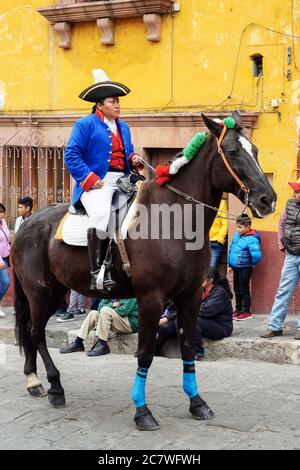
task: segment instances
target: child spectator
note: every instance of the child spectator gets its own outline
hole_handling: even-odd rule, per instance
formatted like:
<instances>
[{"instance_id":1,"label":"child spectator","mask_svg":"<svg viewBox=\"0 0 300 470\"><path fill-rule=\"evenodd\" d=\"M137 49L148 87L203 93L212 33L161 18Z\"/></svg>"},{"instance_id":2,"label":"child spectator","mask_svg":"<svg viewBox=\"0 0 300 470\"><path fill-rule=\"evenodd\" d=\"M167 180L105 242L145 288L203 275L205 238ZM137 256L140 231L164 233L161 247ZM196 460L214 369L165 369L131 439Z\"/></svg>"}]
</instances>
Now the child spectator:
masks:
<instances>
[{"instance_id":1,"label":"child spectator","mask_svg":"<svg viewBox=\"0 0 300 470\"><path fill-rule=\"evenodd\" d=\"M228 258L229 269L228 270L229 273L233 271L233 284L236 302L236 309L232 316L237 320L245 320L252 317L251 308L250 280L251 278L253 267L262 260L262 255L260 245L260 236L258 232L251 227L251 218L246 214L241 214L236 220L236 225L237 231L234 236L231 243Z\"/></svg>"}]
</instances>

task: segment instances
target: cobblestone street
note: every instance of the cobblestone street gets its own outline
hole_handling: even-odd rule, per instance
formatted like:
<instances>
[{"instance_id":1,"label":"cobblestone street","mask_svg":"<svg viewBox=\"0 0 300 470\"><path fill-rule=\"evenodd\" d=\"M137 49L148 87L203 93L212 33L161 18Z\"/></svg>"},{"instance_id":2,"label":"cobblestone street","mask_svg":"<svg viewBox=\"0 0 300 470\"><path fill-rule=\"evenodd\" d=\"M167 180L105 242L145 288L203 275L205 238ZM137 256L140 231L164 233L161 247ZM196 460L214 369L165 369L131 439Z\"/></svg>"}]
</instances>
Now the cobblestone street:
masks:
<instances>
[{"instance_id":1,"label":"cobblestone street","mask_svg":"<svg viewBox=\"0 0 300 470\"><path fill-rule=\"evenodd\" d=\"M100 450L125 449L166 449L300 449L300 385L299 366L237 360L232 359L197 363L197 376L200 393L216 414L214 421L200 422L192 419L188 411L188 400L181 388L182 372L182 361L175 359L155 358L149 374L147 393L149 407L160 423L161 430L151 433L142 433L136 430L133 420L134 408L130 400L130 394L136 367L136 359L130 355L108 355L104 357L89 358L83 352L62 356L55 348L50 351L61 374L62 383L65 389L67 404L66 408L54 409L48 404L47 397L36 399L29 396L26 390L26 382L22 371L23 361L16 346L0 345L0 410L1 449L96 449ZM43 367L39 359L39 375L45 388L49 388Z\"/></svg>"}]
</instances>

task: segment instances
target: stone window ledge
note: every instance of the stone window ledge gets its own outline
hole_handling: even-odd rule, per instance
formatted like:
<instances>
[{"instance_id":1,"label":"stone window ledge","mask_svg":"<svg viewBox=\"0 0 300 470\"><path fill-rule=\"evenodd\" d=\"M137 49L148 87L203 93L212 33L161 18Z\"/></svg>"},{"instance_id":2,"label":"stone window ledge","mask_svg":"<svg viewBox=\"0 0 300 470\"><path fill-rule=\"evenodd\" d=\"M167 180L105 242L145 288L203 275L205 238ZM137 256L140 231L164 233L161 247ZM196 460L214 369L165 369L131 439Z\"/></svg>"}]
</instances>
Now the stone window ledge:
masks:
<instances>
[{"instance_id":1,"label":"stone window ledge","mask_svg":"<svg viewBox=\"0 0 300 470\"><path fill-rule=\"evenodd\" d=\"M108 45L114 45L114 19L124 18L142 17L147 29L147 40L155 42L160 41L161 27L161 16L172 12L174 0L103 0L98 1L62 4L55 6L43 7L36 10L50 22L56 26L54 28L60 36L60 41L59 46L66 49L71 48L71 25L79 22L96 21L102 33L102 43Z\"/></svg>"}]
</instances>

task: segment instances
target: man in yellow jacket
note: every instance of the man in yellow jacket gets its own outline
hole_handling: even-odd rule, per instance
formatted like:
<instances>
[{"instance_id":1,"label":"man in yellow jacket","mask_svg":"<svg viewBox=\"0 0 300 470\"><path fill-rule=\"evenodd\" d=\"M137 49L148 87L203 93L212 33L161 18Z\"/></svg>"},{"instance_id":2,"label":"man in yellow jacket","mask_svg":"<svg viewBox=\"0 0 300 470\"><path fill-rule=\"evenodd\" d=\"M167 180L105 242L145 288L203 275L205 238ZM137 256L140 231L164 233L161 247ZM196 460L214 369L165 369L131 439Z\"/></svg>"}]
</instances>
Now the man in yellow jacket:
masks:
<instances>
[{"instance_id":1,"label":"man in yellow jacket","mask_svg":"<svg viewBox=\"0 0 300 470\"><path fill-rule=\"evenodd\" d=\"M210 267L217 268L225 246L228 230L228 207L226 199L222 199L219 208L221 212L218 213L210 230L209 235L211 251L211 262Z\"/></svg>"}]
</instances>

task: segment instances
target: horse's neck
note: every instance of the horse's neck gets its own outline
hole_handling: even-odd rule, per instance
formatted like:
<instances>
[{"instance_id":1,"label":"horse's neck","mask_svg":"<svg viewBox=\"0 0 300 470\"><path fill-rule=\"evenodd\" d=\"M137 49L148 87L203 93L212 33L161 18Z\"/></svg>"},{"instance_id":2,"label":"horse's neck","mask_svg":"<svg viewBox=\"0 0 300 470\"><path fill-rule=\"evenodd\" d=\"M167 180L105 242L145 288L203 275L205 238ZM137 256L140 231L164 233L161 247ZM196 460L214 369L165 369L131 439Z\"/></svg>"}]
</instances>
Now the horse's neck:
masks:
<instances>
[{"instance_id":1,"label":"horse's neck","mask_svg":"<svg viewBox=\"0 0 300 470\"><path fill-rule=\"evenodd\" d=\"M199 154L190 162L182 168L176 176L171 180L171 185L191 196L203 203L215 207L219 207L222 195L223 192L214 187L212 179L213 165L214 158L216 158L217 150L216 140L213 135L209 134L206 142L200 150ZM209 210L205 210L205 232L208 231L216 215L216 212Z\"/></svg>"}]
</instances>

